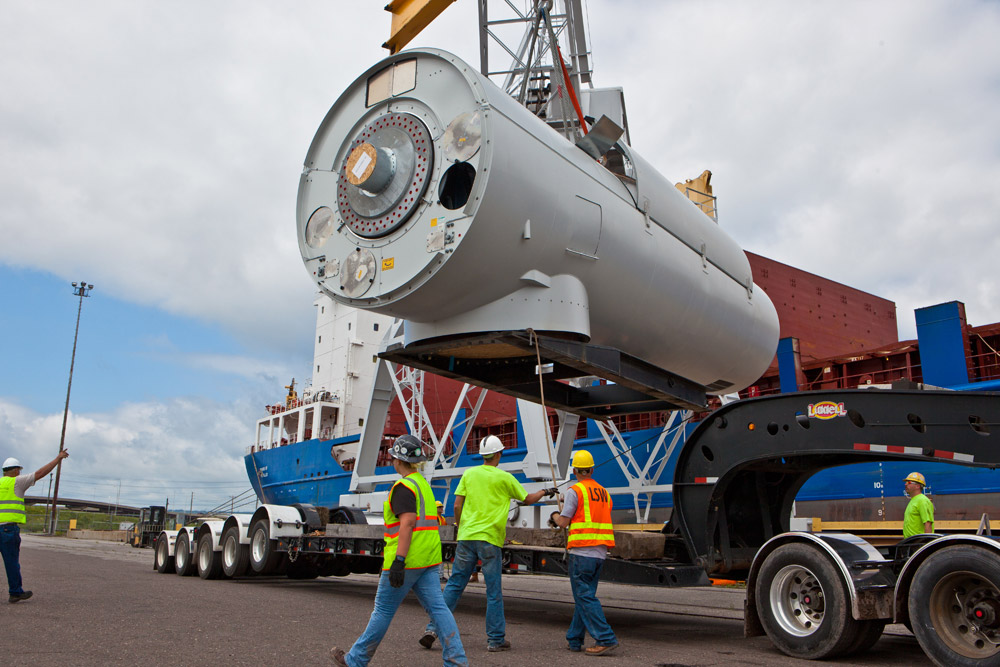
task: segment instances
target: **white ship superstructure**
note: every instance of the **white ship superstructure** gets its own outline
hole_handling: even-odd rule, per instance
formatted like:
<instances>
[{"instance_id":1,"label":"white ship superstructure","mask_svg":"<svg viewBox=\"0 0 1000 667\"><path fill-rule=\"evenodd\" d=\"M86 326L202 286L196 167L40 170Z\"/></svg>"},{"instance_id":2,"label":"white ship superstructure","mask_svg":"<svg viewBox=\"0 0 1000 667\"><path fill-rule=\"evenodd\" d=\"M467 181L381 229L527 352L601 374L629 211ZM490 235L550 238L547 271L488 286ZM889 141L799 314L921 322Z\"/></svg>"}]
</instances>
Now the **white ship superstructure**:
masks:
<instances>
[{"instance_id":1,"label":"white ship superstructure","mask_svg":"<svg viewBox=\"0 0 1000 667\"><path fill-rule=\"evenodd\" d=\"M367 412L380 343L394 318L340 304L320 293L314 303L317 309L317 319L313 376L310 390L313 395L329 393L333 402L338 406L338 418L333 428L332 438L360 434Z\"/></svg>"},{"instance_id":2,"label":"white ship superstructure","mask_svg":"<svg viewBox=\"0 0 1000 667\"><path fill-rule=\"evenodd\" d=\"M313 439L332 440L360 434L363 428L375 373L379 345L394 318L339 304L321 293L314 303L317 315L312 380L303 391L297 393L293 380L284 402L267 406L268 415L257 422L255 442L250 451L260 451ZM356 456L357 442L338 446L332 453L341 465Z\"/></svg>"}]
</instances>

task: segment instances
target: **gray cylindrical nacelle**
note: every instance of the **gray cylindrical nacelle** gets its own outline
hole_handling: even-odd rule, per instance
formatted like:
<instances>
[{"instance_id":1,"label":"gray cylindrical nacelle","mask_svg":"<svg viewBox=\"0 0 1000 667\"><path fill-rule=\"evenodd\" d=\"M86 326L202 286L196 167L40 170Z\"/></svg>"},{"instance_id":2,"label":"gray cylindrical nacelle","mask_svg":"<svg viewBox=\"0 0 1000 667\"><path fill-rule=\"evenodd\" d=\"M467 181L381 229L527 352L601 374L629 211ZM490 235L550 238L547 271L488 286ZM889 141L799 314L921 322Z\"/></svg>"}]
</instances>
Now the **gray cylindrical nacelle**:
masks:
<instances>
[{"instance_id":1,"label":"gray cylindrical nacelle","mask_svg":"<svg viewBox=\"0 0 1000 667\"><path fill-rule=\"evenodd\" d=\"M749 262L739 246L644 160L620 142L600 164L517 103L465 62L441 50L401 52L370 68L343 93L328 113L311 144L300 183L297 212L298 241L305 265L322 290L337 301L405 319L407 343L441 339L452 356L489 354L461 346L461 338L484 332L532 330L619 349L706 387L710 393L727 393L755 382L774 357L778 332L777 315L767 295L753 285Z\"/></svg>"}]
</instances>

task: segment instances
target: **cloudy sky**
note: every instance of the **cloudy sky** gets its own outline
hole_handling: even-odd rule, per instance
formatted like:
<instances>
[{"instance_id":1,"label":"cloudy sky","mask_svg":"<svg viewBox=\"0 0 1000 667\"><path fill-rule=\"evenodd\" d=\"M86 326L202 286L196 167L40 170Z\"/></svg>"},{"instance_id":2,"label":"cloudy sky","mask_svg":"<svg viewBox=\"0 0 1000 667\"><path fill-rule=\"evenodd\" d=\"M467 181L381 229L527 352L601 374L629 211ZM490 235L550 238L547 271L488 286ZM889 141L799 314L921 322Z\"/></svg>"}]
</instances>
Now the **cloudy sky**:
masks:
<instances>
[{"instance_id":1,"label":"cloudy sky","mask_svg":"<svg viewBox=\"0 0 1000 667\"><path fill-rule=\"evenodd\" d=\"M84 280L97 286L84 302L67 440L70 455L59 495L114 499L141 505L164 500L207 508L249 487L241 459L265 404L279 400L289 379L305 380L311 367L314 289L297 256L294 213L298 176L311 136L340 91L383 55L390 22L382 1L222 2L0 2L0 458L15 454L32 470L56 455L77 306L69 282ZM901 338L914 337L913 308L954 299L963 300L973 325L1000 321L997 259L1000 255L1000 4L993 2L720 2L588 0L596 85L625 88L633 147L675 182L712 169L722 224L746 249L896 301ZM476 3L459 0L411 46L436 46L478 63Z\"/></svg>"}]
</instances>

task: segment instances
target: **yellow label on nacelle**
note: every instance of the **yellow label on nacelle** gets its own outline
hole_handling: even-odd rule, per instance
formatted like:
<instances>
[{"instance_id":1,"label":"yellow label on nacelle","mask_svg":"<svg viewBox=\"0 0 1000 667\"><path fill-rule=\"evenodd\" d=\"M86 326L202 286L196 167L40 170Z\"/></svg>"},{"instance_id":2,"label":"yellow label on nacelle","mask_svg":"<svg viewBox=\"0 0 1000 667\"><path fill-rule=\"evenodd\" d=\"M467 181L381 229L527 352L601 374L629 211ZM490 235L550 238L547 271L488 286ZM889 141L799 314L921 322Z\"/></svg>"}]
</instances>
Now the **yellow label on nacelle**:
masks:
<instances>
[{"instance_id":1,"label":"yellow label on nacelle","mask_svg":"<svg viewBox=\"0 0 1000 667\"><path fill-rule=\"evenodd\" d=\"M389 257L391 258L386 258L382 260L382 270L384 271L389 270L394 268L394 257Z\"/></svg>"},{"instance_id":2,"label":"yellow label on nacelle","mask_svg":"<svg viewBox=\"0 0 1000 667\"><path fill-rule=\"evenodd\" d=\"M435 227L437 226L438 218L434 217L436 218L431 218L430 225L431 227Z\"/></svg>"}]
</instances>

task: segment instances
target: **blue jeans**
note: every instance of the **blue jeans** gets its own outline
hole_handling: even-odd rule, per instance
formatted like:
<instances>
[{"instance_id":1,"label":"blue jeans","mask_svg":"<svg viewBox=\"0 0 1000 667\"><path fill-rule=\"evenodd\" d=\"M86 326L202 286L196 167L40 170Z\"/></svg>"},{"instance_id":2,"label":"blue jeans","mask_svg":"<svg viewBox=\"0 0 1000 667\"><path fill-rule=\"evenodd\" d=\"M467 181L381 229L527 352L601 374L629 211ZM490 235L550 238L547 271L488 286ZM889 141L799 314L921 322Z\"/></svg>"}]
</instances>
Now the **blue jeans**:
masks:
<instances>
[{"instance_id":1,"label":"blue jeans","mask_svg":"<svg viewBox=\"0 0 1000 667\"><path fill-rule=\"evenodd\" d=\"M5 524L0 527L0 553L3 559L8 583L9 593L13 595L23 593L22 580L19 563L19 548L21 543L18 524Z\"/></svg>"},{"instance_id":2,"label":"blue jeans","mask_svg":"<svg viewBox=\"0 0 1000 667\"><path fill-rule=\"evenodd\" d=\"M486 621L487 640L489 645L501 644L505 638L505 619L502 592L502 552L500 547L484 541L474 540L457 541L456 553L451 575L444 589L444 600L450 610L454 610L476 567L478 561L482 561L482 570L485 582L487 598ZM427 632L438 632L433 621L427 627Z\"/></svg>"},{"instance_id":3,"label":"blue jeans","mask_svg":"<svg viewBox=\"0 0 1000 667\"><path fill-rule=\"evenodd\" d=\"M576 649L582 646L586 631L593 637L597 645L617 645L616 636L606 619L596 594L604 559L579 556L570 553L569 558L569 573L575 605L574 615L566 635L569 646Z\"/></svg>"},{"instance_id":4,"label":"blue jeans","mask_svg":"<svg viewBox=\"0 0 1000 667\"><path fill-rule=\"evenodd\" d=\"M455 619L443 600L440 584L440 570L439 565L427 568L405 570L404 586L393 588L389 582L388 572L384 570L380 578L373 610L367 627L344 657L349 667L363 667L368 665L385 634L395 613L411 588L421 605L431 618L442 630L440 637L443 647L444 664L448 666L464 666L468 664Z\"/></svg>"}]
</instances>

